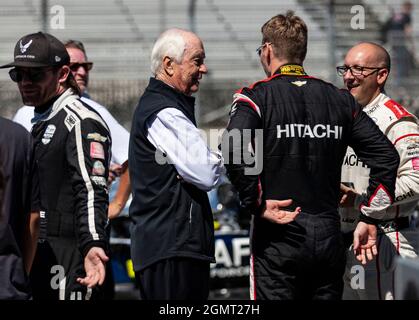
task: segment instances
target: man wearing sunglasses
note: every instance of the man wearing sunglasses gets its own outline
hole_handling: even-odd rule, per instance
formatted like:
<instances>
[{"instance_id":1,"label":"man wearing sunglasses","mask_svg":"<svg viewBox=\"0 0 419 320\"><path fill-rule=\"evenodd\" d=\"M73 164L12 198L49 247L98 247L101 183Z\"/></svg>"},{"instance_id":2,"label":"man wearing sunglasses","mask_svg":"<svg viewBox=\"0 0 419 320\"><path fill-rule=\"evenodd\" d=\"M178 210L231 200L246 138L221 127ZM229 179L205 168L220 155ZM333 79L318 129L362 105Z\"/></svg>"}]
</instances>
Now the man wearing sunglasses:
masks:
<instances>
[{"instance_id":1,"label":"man wearing sunglasses","mask_svg":"<svg viewBox=\"0 0 419 320\"><path fill-rule=\"evenodd\" d=\"M108 259L106 253L108 245L105 229L107 219L108 199L107 180L109 168L111 139L107 125L100 116L80 100L80 90L70 70L70 58L63 44L53 36L42 32L24 36L17 42L14 52L14 61L0 68L12 68L9 73L12 80L17 83L24 104L34 106L36 115L31 133L34 138L34 158L36 162L40 181L40 229L38 246L31 274L31 281L34 299L88 299L97 294L92 288L103 283L105 276L105 264Z\"/></svg>"},{"instance_id":2,"label":"man wearing sunglasses","mask_svg":"<svg viewBox=\"0 0 419 320\"><path fill-rule=\"evenodd\" d=\"M119 176L120 180L119 186L115 196L109 204L108 215L110 219L117 217L125 206L131 191L128 168L128 153L129 133L112 115L105 107L95 101L91 100L88 93L89 73L93 66L93 62L88 61L85 49L83 43L77 40L67 40L64 44L70 57L70 70L80 89L82 95L81 100L86 103L98 112L105 121L109 128L113 142L112 147L112 155L109 176L109 184ZM36 119L33 107L28 106L24 106L18 110L13 119L13 121L23 125L29 132L34 124L30 121Z\"/></svg>"},{"instance_id":3,"label":"man wearing sunglasses","mask_svg":"<svg viewBox=\"0 0 419 320\"><path fill-rule=\"evenodd\" d=\"M355 259L352 249L347 251L347 261L345 279L344 299L394 299L394 273L396 265L395 257L410 258L417 257L418 232L410 227L410 218L414 212L419 196L419 130L418 119L399 104L386 95L384 88L390 72L390 58L388 52L382 47L373 43L360 43L349 50L344 61L344 65L337 67L338 74L342 76L345 86L363 107L363 111L371 118L394 145L400 156L400 162L397 176L394 202L387 210L381 210L381 216L376 222L378 233L377 239L378 255L376 259L367 263L364 267L365 273L365 288L357 286L351 286L351 281L355 274L352 268L360 263ZM358 208L365 194L368 183L370 168L362 162L362 158L357 157L352 149L348 148L342 168L342 185L343 196L340 209L342 230L349 248L352 241L352 233L358 220Z\"/></svg>"}]
</instances>

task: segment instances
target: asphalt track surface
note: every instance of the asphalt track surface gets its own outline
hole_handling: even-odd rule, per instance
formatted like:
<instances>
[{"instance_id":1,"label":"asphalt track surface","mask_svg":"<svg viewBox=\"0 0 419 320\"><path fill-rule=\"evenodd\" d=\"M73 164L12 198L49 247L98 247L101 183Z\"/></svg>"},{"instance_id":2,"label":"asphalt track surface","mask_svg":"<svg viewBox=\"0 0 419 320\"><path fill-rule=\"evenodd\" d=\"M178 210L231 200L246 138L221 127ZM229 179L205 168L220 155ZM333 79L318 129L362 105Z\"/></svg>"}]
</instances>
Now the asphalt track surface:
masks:
<instances>
[{"instance_id":1,"label":"asphalt track surface","mask_svg":"<svg viewBox=\"0 0 419 320\"><path fill-rule=\"evenodd\" d=\"M249 288L235 288L231 289L219 289L210 291L209 300L249 300ZM116 290L115 297L116 300L138 300L139 296L138 291L134 288L133 284L117 284L115 290Z\"/></svg>"}]
</instances>

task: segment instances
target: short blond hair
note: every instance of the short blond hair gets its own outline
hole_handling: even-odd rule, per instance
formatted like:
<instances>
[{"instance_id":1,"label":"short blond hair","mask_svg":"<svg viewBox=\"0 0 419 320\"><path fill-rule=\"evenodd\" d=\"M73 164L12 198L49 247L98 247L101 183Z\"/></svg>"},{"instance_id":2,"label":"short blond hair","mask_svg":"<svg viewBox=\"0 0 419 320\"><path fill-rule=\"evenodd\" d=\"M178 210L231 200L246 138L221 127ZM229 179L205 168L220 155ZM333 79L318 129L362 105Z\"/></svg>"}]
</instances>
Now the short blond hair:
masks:
<instances>
[{"instance_id":1,"label":"short blond hair","mask_svg":"<svg viewBox=\"0 0 419 320\"><path fill-rule=\"evenodd\" d=\"M261 29L262 35L263 35L262 44L268 42L272 44L275 56L278 58L284 58L290 62L299 63L301 64L305 59L307 51L307 27L304 21L299 17L295 15L293 11L287 11L286 15L280 14L273 17L264 24Z\"/></svg>"}]
</instances>

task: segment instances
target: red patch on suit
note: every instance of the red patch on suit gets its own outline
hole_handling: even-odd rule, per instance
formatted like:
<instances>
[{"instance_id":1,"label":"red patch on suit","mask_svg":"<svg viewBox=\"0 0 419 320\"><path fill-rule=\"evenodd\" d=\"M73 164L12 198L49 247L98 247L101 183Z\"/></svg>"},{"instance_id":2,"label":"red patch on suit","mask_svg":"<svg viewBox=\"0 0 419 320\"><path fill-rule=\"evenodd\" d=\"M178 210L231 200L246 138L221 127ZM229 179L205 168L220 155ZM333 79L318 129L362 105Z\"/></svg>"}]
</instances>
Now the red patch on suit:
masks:
<instances>
[{"instance_id":1,"label":"red patch on suit","mask_svg":"<svg viewBox=\"0 0 419 320\"><path fill-rule=\"evenodd\" d=\"M92 158L99 159L103 159L104 161L105 157L104 150L102 144L101 144L98 142L91 142L90 145L90 157Z\"/></svg>"},{"instance_id":2,"label":"red patch on suit","mask_svg":"<svg viewBox=\"0 0 419 320\"><path fill-rule=\"evenodd\" d=\"M406 117L413 116L408 112L407 112L405 108L393 100L388 100L384 105L392 111L397 118L398 119L403 118L401 117Z\"/></svg>"}]
</instances>

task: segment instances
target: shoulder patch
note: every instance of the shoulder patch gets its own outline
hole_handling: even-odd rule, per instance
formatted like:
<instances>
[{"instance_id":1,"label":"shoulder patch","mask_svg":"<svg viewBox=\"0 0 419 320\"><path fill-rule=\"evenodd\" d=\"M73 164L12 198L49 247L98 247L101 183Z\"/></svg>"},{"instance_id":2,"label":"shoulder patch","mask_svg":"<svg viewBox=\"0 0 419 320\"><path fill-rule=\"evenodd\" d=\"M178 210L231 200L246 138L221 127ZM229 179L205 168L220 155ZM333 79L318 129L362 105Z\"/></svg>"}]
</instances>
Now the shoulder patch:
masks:
<instances>
[{"instance_id":1,"label":"shoulder patch","mask_svg":"<svg viewBox=\"0 0 419 320\"><path fill-rule=\"evenodd\" d=\"M83 120L89 118L94 120L98 122L109 131L109 129L107 125L103 120L100 115L96 112L88 109L85 105L85 102L82 101L78 99L74 99L71 103L67 104L67 107L79 117Z\"/></svg>"},{"instance_id":2,"label":"shoulder patch","mask_svg":"<svg viewBox=\"0 0 419 320\"><path fill-rule=\"evenodd\" d=\"M64 121L65 125L70 132L76 123L78 119L72 114L68 113Z\"/></svg>"},{"instance_id":3,"label":"shoulder patch","mask_svg":"<svg viewBox=\"0 0 419 320\"><path fill-rule=\"evenodd\" d=\"M398 119L405 117L411 117L412 115L402 106L393 100L390 99L385 103L384 104L387 108L391 110L397 118Z\"/></svg>"}]
</instances>

